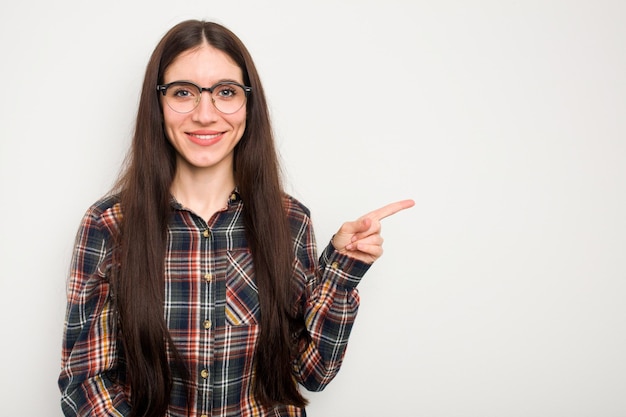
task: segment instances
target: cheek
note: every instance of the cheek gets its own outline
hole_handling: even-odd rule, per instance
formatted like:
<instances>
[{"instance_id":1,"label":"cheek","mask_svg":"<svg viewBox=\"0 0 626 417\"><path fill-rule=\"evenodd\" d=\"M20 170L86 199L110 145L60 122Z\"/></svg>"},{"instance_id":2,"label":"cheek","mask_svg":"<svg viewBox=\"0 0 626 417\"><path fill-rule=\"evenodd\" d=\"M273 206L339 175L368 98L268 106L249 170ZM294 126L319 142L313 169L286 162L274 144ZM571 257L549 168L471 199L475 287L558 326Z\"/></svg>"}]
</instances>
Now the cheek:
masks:
<instances>
[{"instance_id":1,"label":"cheek","mask_svg":"<svg viewBox=\"0 0 626 417\"><path fill-rule=\"evenodd\" d=\"M246 126L246 114L244 111L242 115L237 115L237 117L233 117L231 120L231 125L232 125L238 129L242 135L245 130Z\"/></svg>"},{"instance_id":2,"label":"cheek","mask_svg":"<svg viewBox=\"0 0 626 417\"><path fill-rule=\"evenodd\" d=\"M170 108L163 108L163 125L166 134L169 138L171 133L175 130L177 126L179 126L183 118L181 114L173 112Z\"/></svg>"}]
</instances>

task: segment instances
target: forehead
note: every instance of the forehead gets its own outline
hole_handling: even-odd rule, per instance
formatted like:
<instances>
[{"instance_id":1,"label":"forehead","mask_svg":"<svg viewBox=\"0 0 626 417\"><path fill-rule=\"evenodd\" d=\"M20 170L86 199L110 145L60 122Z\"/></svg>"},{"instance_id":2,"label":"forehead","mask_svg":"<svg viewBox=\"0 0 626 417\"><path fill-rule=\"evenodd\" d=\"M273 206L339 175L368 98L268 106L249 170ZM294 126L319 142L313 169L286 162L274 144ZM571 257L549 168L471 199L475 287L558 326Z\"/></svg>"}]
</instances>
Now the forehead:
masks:
<instances>
[{"instance_id":1,"label":"forehead","mask_svg":"<svg viewBox=\"0 0 626 417\"><path fill-rule=\"evenodd\" d=\"M183 52L175 58L173 62L167 67L164 73L164 82L167 83L179 80L193 81L201 85L211 85L216 82L223 80L231 80L243 83L243 76L242 71L232 58L224 52L212 46L205 43L199 47Z\"/></svg>"}]
</instances>

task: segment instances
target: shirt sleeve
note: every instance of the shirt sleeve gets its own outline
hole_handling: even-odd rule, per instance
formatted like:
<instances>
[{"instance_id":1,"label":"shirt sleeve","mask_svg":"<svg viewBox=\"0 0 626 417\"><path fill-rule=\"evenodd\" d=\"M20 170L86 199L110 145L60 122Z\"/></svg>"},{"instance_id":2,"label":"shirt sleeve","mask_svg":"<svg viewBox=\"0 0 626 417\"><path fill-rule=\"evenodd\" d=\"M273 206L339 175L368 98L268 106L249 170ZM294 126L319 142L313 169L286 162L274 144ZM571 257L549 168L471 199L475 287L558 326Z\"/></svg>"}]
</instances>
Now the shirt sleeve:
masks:
<instances>
[{"instance_id":1,"label":"shirt sleeve","mask_svg":"<svg viewBox=\"0 0 626 417\"><path fill-rule=\"evenodd\" d=\"M310 341L300 356L296 364L297 380L309 391L321 391L337 374L342 364L351 330L356 317L360 301L356 286L371 265L338 253L330 242L317 262L315 239L310 219L306 216L299 236L298 269L299 279L304 282L303 305L305 324L310 336Z\"/></svg>"},{"instance_id":2,"label":"shirt sleeve","mask_svg":"<svg viewBox=\"0 0 626 417\"><path fill-rule=\"evenodd\" d=\"M58 383L62 394L61 401L62 409L65 416L127 416L131 412L123 387L116 382L118 372L117 327L116 315L112 307L108 275L112 264L111 245L111 237L103 223L102 217L93 209L83 218L77 234L71 265L67 289L67 306L62 351L62 365Z\"/></svg>"}]
</instances>

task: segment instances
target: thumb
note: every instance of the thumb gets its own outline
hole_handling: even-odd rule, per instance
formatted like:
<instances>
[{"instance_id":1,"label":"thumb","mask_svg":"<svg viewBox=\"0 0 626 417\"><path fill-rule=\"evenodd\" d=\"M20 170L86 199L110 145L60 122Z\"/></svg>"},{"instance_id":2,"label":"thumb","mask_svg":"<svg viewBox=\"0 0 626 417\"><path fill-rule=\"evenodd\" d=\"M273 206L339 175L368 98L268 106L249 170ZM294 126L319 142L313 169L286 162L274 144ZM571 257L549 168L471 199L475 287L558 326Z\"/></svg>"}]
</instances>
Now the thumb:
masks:
<instances>
[{"instance_id":1,"label":"thumb","mask_svg":"<svg viewBox=\"0 0 626 417\"><path fill-rule=\"evenodd\" d=\"M340 233L351 234L351 235L364 232L368 230L371 226L372 220L366 217L353 221L344 223L340 229Z\"/></svg>"},{"instance_id":2,"label":"thumb","mask_svg":"<svg viewBox=\"0 0 626 417\"><path fill-rule=\"evenodd\" d=\"M366 232L371 226L371 219L367 218L362 218L357 220L344 223L340 228L338 232L334 235L333 240L333 244L337 249L341 250L353 242L358 234Z\"/></svg>"}]
</instances>

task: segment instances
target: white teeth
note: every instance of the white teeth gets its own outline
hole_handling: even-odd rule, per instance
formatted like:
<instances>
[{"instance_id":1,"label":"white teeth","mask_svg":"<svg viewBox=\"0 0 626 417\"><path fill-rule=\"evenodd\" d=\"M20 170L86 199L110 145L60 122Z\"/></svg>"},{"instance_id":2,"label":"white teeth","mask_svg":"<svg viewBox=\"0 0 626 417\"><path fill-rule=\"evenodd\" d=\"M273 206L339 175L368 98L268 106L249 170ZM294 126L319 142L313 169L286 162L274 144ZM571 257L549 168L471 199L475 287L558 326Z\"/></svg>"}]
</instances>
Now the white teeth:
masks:
<instances>
[{"instance_id":1,"label":"white teeth","mask_svg":"<svg viewBox=\"0 0 626 417\"><path fill-rule=\"evenodd\" d=\"M192 135L195 137L202 140L208 140L216 137L220 135L218 134L215 134L211 135Z\"/></svg>"}]
</instances>

